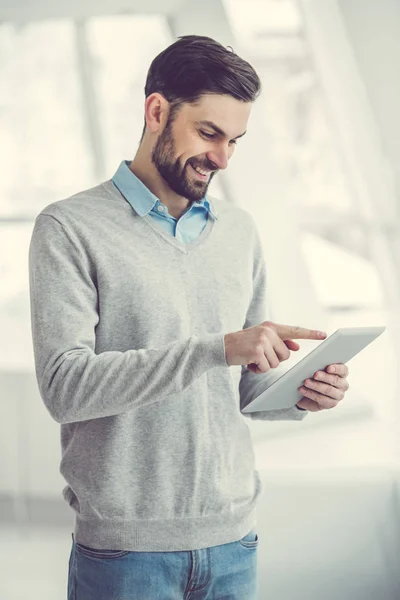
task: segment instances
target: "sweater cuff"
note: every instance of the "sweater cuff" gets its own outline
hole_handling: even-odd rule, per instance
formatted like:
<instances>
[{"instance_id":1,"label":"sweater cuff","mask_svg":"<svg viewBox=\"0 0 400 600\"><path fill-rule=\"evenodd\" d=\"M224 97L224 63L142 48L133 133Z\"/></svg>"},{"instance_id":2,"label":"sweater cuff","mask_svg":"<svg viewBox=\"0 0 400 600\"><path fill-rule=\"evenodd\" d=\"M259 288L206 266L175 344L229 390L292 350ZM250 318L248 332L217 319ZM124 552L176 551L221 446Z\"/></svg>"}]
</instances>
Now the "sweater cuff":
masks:
<instances>
[{"instance_id":1,"label":"sweater cuff","mask_svg":"<svg viewBox=\"0 0 400 600\"><path fill-rule=\"evenodd\" d=\"M207 355L207 362L210 362L212 366L219 367L224 367L229 368L230 365L226 362L225 344L224 340L225 334L218 333L216 334L208 334L201 336L201 340L200 344L202 344L204 350L204 354Z\"/></svg>"}]
</instances>

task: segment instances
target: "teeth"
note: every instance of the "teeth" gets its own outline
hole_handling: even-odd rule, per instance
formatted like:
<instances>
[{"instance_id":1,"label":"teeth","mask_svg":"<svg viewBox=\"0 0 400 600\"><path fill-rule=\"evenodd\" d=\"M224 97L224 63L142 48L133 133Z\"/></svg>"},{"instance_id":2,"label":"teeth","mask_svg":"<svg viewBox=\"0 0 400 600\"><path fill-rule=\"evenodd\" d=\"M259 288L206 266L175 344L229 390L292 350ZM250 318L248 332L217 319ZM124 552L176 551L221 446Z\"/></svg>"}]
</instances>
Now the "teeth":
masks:
<instances>
[{"instance_id":1,"label":"teeth","mask_svg":"<svg viewBox=\"0 0 400 600\"><path fill-rule=\"evenodd\" d=\"M197 167L194 167L194 169L198 172L203 175L208 175L208 172L201 169Z\"/></svg>"}]
</instances>

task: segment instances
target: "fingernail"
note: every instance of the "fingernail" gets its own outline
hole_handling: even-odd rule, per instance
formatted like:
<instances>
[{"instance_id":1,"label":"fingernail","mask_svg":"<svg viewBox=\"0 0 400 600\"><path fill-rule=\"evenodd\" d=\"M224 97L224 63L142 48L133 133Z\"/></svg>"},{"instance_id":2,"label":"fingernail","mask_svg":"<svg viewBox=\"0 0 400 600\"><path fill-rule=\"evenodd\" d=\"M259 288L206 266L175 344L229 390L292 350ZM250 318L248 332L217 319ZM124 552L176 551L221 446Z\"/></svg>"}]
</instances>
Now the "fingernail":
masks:
<instances>
[{"instance_id":1,"label":"fingernail","mask_svg":"<svg viewBox=\"0 0 400 600\"><path fill-rule=\"evenodd\" d=\"M319 337L326 337L327 334L325 332L319 331L318 334Z\"/></svg>"},{"instance_id":2,"label":"fingernail","mask_svg":"<svg viewBox=\"0 0 400 600\"><path fill-rule=\"evenodd\" d=\"M330 372L335 372L336 370L336 368L334 367L330 367Z\"/></svg>"}]
</instances>

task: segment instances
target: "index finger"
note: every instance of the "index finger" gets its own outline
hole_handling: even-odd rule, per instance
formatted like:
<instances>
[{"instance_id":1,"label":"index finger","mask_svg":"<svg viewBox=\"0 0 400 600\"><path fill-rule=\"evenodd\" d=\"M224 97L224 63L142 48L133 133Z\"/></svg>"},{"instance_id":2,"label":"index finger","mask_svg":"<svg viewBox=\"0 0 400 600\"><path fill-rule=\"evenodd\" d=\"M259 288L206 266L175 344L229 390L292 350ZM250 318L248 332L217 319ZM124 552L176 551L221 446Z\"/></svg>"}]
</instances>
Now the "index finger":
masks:
<instances>
[{"instance_id":1,"label":"index finger","mask_svg":"<svg viewBox=\"0 0 400 600\"><path fill-rule=\"evenodd\" d=\"M327 333L322 331L303 328L299 326L295 326L274 324L275 329L277 334L282 340L293 339L317 339L319 340L327 338Z\"/></svg>"}]
</instances>

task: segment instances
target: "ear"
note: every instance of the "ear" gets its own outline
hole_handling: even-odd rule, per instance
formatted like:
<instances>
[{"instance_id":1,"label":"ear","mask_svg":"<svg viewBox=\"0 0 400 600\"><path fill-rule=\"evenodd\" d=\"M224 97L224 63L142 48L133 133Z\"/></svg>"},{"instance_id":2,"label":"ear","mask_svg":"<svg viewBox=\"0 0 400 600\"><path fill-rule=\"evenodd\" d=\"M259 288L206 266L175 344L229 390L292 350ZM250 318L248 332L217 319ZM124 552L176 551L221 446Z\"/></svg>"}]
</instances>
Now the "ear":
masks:
<instances>
[{"instance_id":1,"label":"ear","mask_svg":"<svg viewBox=\"0 0 400 600\"><path fill-rule=\"evenodd\" d=\"M167 120L169 103L160 93L154 92L145 99L145 118L147 127L151 133L156 133L162 130Z\"/></svg>"}]
</instances>

